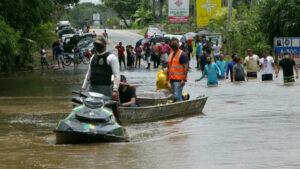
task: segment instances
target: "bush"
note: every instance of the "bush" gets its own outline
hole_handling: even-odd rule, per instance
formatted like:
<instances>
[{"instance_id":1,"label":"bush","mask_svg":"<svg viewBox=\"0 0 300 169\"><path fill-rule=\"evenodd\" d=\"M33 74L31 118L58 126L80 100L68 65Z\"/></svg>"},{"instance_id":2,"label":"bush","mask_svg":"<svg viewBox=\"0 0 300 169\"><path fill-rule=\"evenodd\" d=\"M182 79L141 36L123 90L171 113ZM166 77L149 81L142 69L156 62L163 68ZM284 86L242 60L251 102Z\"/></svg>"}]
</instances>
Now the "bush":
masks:
<instances>
[{"instance_id":1,"label":"bush","mask_svg":"<svg viewBox=\"0 0 300 169\"><path fill-rule=\"evenodd\" d=\"M113 28L115 25L115 27L119 27L120 23L120 19L117 17L113 17L111 18L106 21L106 25L110 28Z\"/></svg>"},{"instance_id":2,"label":"bush","mask_svg":"<svg viewBox=\"0 0 300 169\"><path fill-rule=\"evenodd\" d=\"M252 9L252 11L246 8L238 9L239 10L243 10L239 13L235 14L237 12L234 10L232 19L230 23L227 22L227 11L220 16L216 19L210 21L208 27L211 32L218 32L222 33L225 40L223 47L223 51L228 54L236 53L241 55L243 57L245 56L247 48L252 48L255 53L259 55L265 51L269 51L271 47L268 43L266 36L259 27L258 23L258 17L256 9Z\"/></svg>"},{"instance_id":3,"label":"bush","mask_svg":"<svg viewBox=\"0 0 300 169\"><path fill-rule=\"evenodd\" d=\"M46 24L41 24L34 29L32 33L31 39L36 42L37 46L37 47L42 48L50 47L51 46L53 41L56 39L56 35L54 31L54 24L52 23L44 23Z\"/></svg>"},{"instance_id":4,"label":"bush","mask_svg":"<svg viewBox=\"0 0 300 169\"><path fill-rule=\"evenodd\" d=\"M0 18L0 28L1 26L0 33L0 71L7 71L10 67L10 66L14 65L17 57L19 53L19 47L20 34L13 29L12 27L7 24Z\"/></svg>"}]
</instances>

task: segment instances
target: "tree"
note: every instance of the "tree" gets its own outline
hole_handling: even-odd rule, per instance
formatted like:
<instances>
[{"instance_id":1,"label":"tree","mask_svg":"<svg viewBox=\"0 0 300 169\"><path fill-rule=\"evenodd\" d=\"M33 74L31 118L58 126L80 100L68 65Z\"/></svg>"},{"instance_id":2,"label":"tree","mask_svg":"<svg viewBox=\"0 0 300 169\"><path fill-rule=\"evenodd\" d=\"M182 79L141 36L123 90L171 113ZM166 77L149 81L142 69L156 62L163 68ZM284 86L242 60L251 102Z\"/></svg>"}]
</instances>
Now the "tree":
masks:
<instances>
[{"instance_id":1,"label":"tree","mask_svg":"<svg viewBox=\"0 0 300 169\"><path fill-rule=\"evenodd\" d=\"M226 53L230 54L235 53L239 54L243 57L247 48L252 48L256 54L260 54L265 51L270 51L270 46L266 39L266 35L262 32L258 25L258 21L257 21L259 17L258 13L257 8L251 10L248 8L244 8L244 6L241 6L242 9L233 9L233 17L229 24L227 21L227 14L228 10L225 8L219 11L222 15L216 14L219 15L216 19L209 21L208 29L212 32L222 33L226 41L223 48Z\"/></svg>"},{"instance_id":2,"label":"tree","mask_svg":"<svg viewBox=\"0 0 300 169\"><path fill-rule=\"evenodd\" d=\"M47 45L52 41L54 36L53 32L54 28L53 24L48 23L53 21L53 11L56 11L58 6L63 6L67 5L71 3L73 4L78 2L80 0L1 0L0 7L0 71L5 71L10 69L14 67L19 67L17 68L25 67L34 62L34 57L39 47ZM58 9L60 10L64 8Z\"/></svg>"},{"instance_id":3,"label":"tree","mask_svg":"<svg viewBox=\"0 0 300 169\"><path fill-rule=\"evenodd\" d=\"M7 24L6 24L4 20L0 18L0 28L1 26L0 33L0 71L4 71L8 70L10 65L14 64L15 59L19 52L19 46L18 41L20 40L20 36L18 32L15 31L12 27Z\"/></svg>"},{"instance_id":4,"label":"tree","mask_svg":"<svg viewBox=\"0 0 300 169\"><path fill-rule=\"evenodd\" d=\"M101 5L96 5L92 3L83 3L75 6L71 9L66 10L63 16L62 17L63 20L69 20L72 24L73 26L77 27L81 27L85 24L92 25L93 23L92 17L94 13L99 13L103 22L103 24L110 18L116 15L111 11L112 10L106 8Z\"/></svg>"},{"instance_id":5,"label":"tree","mask_svg":"<svg viewBox=\"0 0 300 169\"><path fill-rule=\"evenodd\" d=\"M50 15L53 9L53 4L51 1L47 0L38 0L40 1L32 0L25 0L27 1L19 0L2 0L2 3L0 3L0 16L2 16L5 22L11 26L15 29L21 31L21 33L24 37L28 33L36 26L45 22L50 21Z\"/></svg>"},{"instance_id":6,"label":"tree","mask_svg":"<svg viewBox=\"0 0 300 169\"><path fill-rule=\"evenodd\" d=\"M128 23L127 23L126 19L132 19L132 17L138 9L139 8L139 4L140 0L103 0L104 4L106 7L111 8L118 13L118 15L124 22L127 28L128 27L129 27Z\"/></svg>"},{"instance_id":7,"label":"tree","mask_svg":"<svg viewBox=\"0 0 300 169\"><path fill-rule=\"evenodd\" d=\"M141 0L140 4L139 2L139 6L138 10L135 13L133 17L135 21L136 24L141 25L145 25L152 21L153 19L153 14L151 10L151 6L148 0Z\"/></svg>"},{"instance_id":8,"label":"tree","mask_svg":"<svg viewBox=\"0 0 300 169\"><path fill-rule=\"evenodd\" d=\"M279 36L279 37L286 36L291 36L291 37L300 35L300 1L298 0L264 0L266 1L261 1L259 5L260 6L259 11L259 18L258 23L261 30L266 34L268 39L271 44L272 42L274 37Z\"/></svg>"}]
</instances>

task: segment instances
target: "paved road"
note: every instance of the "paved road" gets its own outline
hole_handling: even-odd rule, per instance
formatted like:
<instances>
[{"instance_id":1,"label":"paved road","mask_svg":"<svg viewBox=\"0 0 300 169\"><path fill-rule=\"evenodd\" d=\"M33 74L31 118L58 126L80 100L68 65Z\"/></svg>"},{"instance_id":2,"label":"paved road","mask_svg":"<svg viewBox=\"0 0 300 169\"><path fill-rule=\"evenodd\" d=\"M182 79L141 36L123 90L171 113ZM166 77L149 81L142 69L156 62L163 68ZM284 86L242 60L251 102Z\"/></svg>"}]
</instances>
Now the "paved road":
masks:
<instances>
[{"instance_id":1,"label":"paved road","mask_svg":"<svg viewBox=\"0 0 300 169\"><path fill-rule=\"evenodd\" d=\"M122 42L124 46L129 45L135 46L135 43L140 39L144 37L140 35L139 36L138 31L134 30L129 30L107 29L107 31L109 38L108 50L113 52L116 53L116 50L113 48L120 42ZM102 29L94 29L97 35L98 34L102 34L104 30Z\"/></svg>"}]
</instances>

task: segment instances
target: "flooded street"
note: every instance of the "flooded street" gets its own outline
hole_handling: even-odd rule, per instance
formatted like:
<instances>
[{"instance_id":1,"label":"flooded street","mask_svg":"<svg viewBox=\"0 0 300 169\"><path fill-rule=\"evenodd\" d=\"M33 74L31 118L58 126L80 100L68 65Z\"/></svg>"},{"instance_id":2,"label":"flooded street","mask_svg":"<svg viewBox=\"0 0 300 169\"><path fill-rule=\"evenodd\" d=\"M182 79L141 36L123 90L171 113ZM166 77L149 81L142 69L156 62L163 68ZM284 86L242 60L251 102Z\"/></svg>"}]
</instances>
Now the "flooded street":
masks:
<instances>
[{"instance_id":1,"label":"flooded street","mask_svg":"<svg viewBox=\"0 0 300 169\"><path fill-rule=\"evenodd\" d=\"M253 80L239 84L233 84L228 81L221 81L219 87L206 87L206 80L197 83L193 81L201 76L200 72L194 69L195 65L195 57L190 67L194 68L189 72L189 81L183 90L190 92L191 99L203 94L209 97L204 110L204 115L156 122L137 124L126 126L131 141L127 143L112 143L69 145L55 145L55 136L53 130L59 120L64 117L71 109L71 91L80 89L86 69L85 65L74 71L72 67L66 70L51 70L43 72L26 72L0 75L0 168L68 168L149 169L157 168L164 169L184 168L191 169L203 168L208 169L231 169L235 168L252 169L268 169L272 168L289 169L295 169L300 168L300 80L289 86L283 85L282 74L274 82L264 83L259 80ZM138 83L137 93L155 89L156 70L149 71L142 69L134 71L122 71L130 83ZM124 33L115 31L110 34L111 41L110 50L121 39L127 44L132 44L141 37L132 33Z\"/></svg>"}]
</instances>

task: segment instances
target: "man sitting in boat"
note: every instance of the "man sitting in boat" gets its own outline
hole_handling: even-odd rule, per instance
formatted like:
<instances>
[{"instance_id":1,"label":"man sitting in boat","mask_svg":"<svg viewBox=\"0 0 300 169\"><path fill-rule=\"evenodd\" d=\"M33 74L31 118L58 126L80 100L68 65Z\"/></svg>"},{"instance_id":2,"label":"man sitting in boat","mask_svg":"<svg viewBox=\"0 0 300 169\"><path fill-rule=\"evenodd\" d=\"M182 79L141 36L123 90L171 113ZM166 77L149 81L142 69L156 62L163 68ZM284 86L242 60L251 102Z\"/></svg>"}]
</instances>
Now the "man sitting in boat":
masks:
<instances>
[{"instance_id":1,"label":"man sitting in boat","mask_svg":"<svg viewBox=\"0 0 300 169\"><path fill-rule=\"evenodd\" d=\"M136 91L135 87L128 84L125 76L123 75L121 75L120 78L119 93L120 102L121 106L126 107L138 107L138 105L136 99Z\"/></svg>"}]
</instances>

